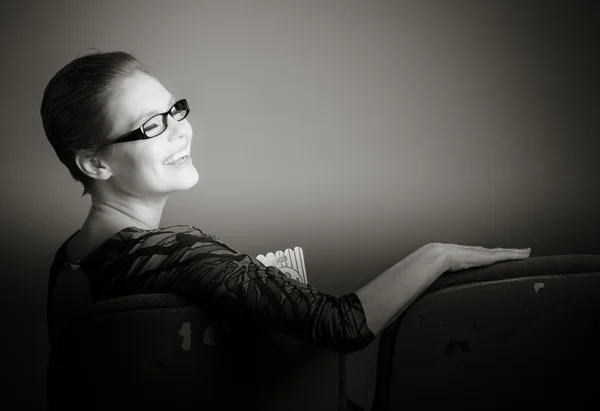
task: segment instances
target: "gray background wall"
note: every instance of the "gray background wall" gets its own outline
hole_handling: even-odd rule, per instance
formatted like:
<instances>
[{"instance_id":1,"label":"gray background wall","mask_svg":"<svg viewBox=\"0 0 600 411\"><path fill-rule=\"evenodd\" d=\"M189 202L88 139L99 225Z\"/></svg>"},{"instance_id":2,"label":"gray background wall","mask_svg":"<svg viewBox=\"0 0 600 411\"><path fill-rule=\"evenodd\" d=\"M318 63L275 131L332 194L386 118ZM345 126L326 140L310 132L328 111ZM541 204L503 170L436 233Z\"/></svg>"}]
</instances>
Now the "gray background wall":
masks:
<instances>
[{"instance_id":1,"label":"gray background wall","mask_svg":"<svg viewBox=\"0 0 600 411\"><path fill-rule=\"evenodd\" d=\"M164 213L163 225L189 223L215 234L237 249L253 254L298 245L303 246L310 282L323 291L339 295L355 290L424 243L436 241L492 247L533 247L533 256L569 253L600 253L598 234L600 219L598 144L598 7L593 2L473 1L131 1L23 1L1 6L2 70L1 209L4 352L2 358L3 390L25 409L44 408L44 368L48 351L45 320L47 270L57 246L83 223L89 204L45 140L39 115L42 92L50 77L62 66L90 47L133 52L175 95L188 97L193 109L190 119L196 136L192 152L202 180L192 191L173 195ZM351 398L366 407L372 401L377 344L349 358Z\"/></svg>"}]
</instances>

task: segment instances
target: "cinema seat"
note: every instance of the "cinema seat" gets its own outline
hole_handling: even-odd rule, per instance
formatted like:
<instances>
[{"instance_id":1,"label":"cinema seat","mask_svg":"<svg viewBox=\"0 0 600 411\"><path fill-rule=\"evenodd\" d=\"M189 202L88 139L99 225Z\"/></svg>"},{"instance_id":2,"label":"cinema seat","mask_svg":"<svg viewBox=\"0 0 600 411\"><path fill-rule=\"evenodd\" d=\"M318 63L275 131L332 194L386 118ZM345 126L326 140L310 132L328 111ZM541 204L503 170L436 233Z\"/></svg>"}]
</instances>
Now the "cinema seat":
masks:
<instances>
[{"instance_id":1,"label":"cinema seat","mask_svg":"<svg viewBox=\"0 0 600 411\"><path fill-rule=\"evenodd\" d=\"M589 409L588 400L594 400L600 380L600 255L556 255L531 258L519 261L508 261L443 275L424 293L390 326L382 333L378 353L376 387L372 411L453 409L474 410ZM358 410L349 393L348 410Z\"/></svg>"},{"instance_id":2,"label":"cinema seat","mask_svg":"<svg viewBox=\"0 0 600 411\"><path fill-rule=\"evenodd\" d=\"M222 317L217 313L194 306L181 297L170 294L146 294L108 300L90 306L86 314L70 324L61 335L50 357L47 376L50 410L78 409L91 410L217 410L233 408L239 410L339 410L339 381L340 355L263 328L252 322L236 322Z\"/></svg>"}]
</instances>

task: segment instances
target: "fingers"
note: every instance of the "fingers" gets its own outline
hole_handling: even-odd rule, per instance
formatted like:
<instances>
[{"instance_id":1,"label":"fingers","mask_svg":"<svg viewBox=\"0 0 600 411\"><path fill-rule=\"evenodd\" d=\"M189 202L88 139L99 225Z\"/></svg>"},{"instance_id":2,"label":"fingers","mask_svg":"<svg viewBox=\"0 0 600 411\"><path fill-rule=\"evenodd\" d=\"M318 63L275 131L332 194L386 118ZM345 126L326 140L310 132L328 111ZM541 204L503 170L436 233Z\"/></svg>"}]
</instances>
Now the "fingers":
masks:
<instances>
[{"instance_id":1,"label":"fingers","mask_svg":"<svg viewBox=\"0 0 600 411\"><path fill-rule=\"evenodd\" d=\"M507 260L516 260L525 259L529 257L531 252L531 248L520 249L514 248L498 248L488 249L481 247L475 247L479 250L484 250L488 252L489 257L493 260L497 262Z\"/></svg>"},{"instance_id":2,"label":"fingers","mask_svg":"<svg viewBox=\"0 0 600 411\"><path fill-rule=\"evenodd\" d=\"M480 246L468 246L453 244L435 243L450 251L450 253L459 256L466 251L473 259L482 258L486 261L495 261L521 259L528 258L531 252L531 248L487 248ZM460 259L462 257L456 257Z\"/></svg>"},{"instance_id":3,"label":"fingers","mask_svg":"<svg viewBox=\"0 0 600 411\"><path fill-rule=\"evenodd\" d=\"M470 248L485 251L489 251L499 253L515 253L522 254L529 253L531 252L531 248L520 249L518 248L492 248L492 249L479 246L474 246L470 247L467 248Z\"/></svg>"},{"instance_id":4,"label":"fingers","mask_svg":"<svg viewBox=\"0 0 600 411\"><path fill-rule=\"evenodd\" d=\"M532 250L529 248L522 249L514 248L495 248L491 249L487 249L491 251L511 252L529 252Z\"/></svg>"},{"instance_id":5,"label":"fingers","mask_svg":"<svg viewBox=\"0 0 600 411\"><path fill-rule=\"evenodd\" d=\"M511 252L515 251L520 252L527 252L531 251L531 248L488 248L477 245L471 245L473 246L466 245L462 245L464 246L458 246L460 247L467 248L472 250L491 251L501 251L499 252L507 251ZM455 244L450 244L453 245Z\"/></svg>"},{"instance_id":6,"label":"fingers","mask_svg":"<svg viewBox=\"0 0 600 411\"><path fill-rule=\"evenodd\" d=\"M500 254L502 256L506 258L504 259L510 260L514 260L525 259L529 257L530 253L530 249L510 249Z\"/></svg>"}]
</instances>

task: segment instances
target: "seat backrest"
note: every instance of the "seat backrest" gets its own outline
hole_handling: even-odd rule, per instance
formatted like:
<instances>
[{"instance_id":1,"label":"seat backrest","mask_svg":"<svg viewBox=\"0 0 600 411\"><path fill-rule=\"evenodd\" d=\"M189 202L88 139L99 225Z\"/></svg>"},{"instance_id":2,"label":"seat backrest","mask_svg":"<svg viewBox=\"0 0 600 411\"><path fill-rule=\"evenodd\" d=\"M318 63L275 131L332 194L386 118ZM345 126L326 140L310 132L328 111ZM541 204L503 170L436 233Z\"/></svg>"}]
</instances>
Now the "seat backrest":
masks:
<instances>
[{"instance_id":1,"label":"seat backrest","mask_svg":"<svg viewBox=\"0 0 600 411\"><path fill-rule=\"evenodd\" d=\"M252 321L243 322L224 318L217 313L194 306L181 297L170 294L147 294L118 298L97 303L87 315L71 324L61 335L53 356L49 376L53 381L52 410L75 404L88 410L143 409L214 410L235 406L248 410L332 410L338 407L338 377L339 357L337 352L320 349L310 343L299 341L263 327Z\"/></svg>"},{"instance_id":2,"label":"seat backrest","mask_svg":"<svg viewBox=\"0 0 600 411\"><path fill-rule=\"evenodd\" d=\"M600 353L600 255L564 255L536 257L520 261L510 261L443 275L390 326L382 333L378 355L376 391L372 411L426 409L535 409L550 405L553 409L560 404L569 409L577 409L577 403L591 397L597 390Z\"/></svg>"},{"instance_id":3,"label":"seat backrest","mask_svg":"<svg viewBox=\"0 0 600 411\"><path fill-rule=\"evenodd\" d=\"M84 315L92 309L93 301L90 283L87 274L76 266L69 268L65 267L58 272L55 282L52 288L52 300L49 306L49 318L52 322L53 326L49 331L51 332L50 338L53 345L62 329L77 318Z\"/></svg>"}]
</instances>

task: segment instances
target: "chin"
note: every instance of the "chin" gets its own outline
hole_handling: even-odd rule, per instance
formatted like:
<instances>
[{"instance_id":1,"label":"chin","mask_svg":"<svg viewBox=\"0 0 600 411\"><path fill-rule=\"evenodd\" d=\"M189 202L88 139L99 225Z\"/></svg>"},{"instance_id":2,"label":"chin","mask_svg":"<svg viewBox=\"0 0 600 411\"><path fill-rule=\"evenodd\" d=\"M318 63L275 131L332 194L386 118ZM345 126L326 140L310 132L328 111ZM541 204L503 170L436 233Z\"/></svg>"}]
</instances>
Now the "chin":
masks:
<instances>
[{"instance_id":1,"label":"chin","mask_svg":"<svg viewBox=\"0 0 600 411\"><path fill-rule=\"evenodd\" d=\"M199 175L196 169L193 166L190 171L186 177L177 179L177 187L174 187L173 191L185 191L190 189L194 187L198 183L199 179Z\"/></svg>"}]
</instances>

